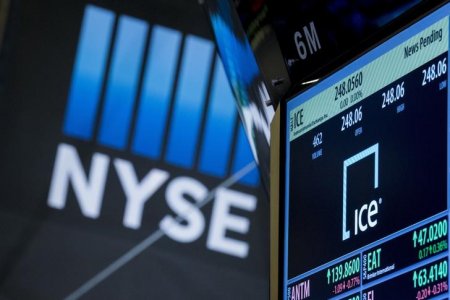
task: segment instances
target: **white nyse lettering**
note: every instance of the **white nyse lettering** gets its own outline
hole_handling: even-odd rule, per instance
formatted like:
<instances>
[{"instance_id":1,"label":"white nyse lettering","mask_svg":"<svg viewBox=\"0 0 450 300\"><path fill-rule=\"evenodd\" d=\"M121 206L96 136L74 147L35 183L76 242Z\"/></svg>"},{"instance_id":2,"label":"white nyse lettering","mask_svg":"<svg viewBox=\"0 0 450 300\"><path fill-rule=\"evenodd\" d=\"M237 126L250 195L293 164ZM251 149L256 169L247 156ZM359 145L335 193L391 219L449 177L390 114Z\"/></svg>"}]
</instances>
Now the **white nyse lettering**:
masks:
<instances>
[{"instance_id":1,"label":"white nyse lettering","mask_svg":"<svg viewBox=\"0 0 450 300\"><path fill-rule=\"evenodd\" d=\"M100 215L100 211L109 164L109 157L103 154L97 153L93 155L88 179L84 171L77 152L73 146L61 143L58 147L57 153L48 200L48 205L53 208L62 209L64 208L66 201L69 182L71 182L79 204L82 214L87 217L92 218L96 218Z\"/></svg>"},{"instance_id":2,"label":"white nyse lettering","mask_svg":"<svg viewBox=\"0 0 450 300\"><path fill-rule=\"evenodd\" d=\"M57 151L48 199L48 204L51 208L62 209L66 206L69 185L71 185L82 213L85 217L99 218L109 169L110 158L106 155L99 153L93 153L88 173L85 171L75 147L67 144L60 144ZM167 205L172 209L175 215L166 215L159 224L160 229L170 238L178 242L189 243L198 240L205 230L205 218L201 210L197 205L205 201L208 194L208 189L196 179L188 177L178 177L168 183L165 193ZM207 249L242 258L248 257L249 247L247 242L227 237L227 231L243 234L249 233L250 221L245 217L230 213L231 207L247 211L255 211L257 199L251 195L223 188L218 188L215 195L207 241ZM141 226L145 205L164 184L169 181L170 173L159 169L151 169L140 181L131 162L121 159L114 159L114 166L126 198L126 202L123 223L126 227L137 229ZM369 213L369 222L377 222L370 219Z\"/></svg>"},{"instance_id":3,"label":"white nyse lettering","mask_svg":"<svg viewBox=\"0 0 450 300\"><path fill-rule=\"evenodd\" d=\"M153 169L139 182L132 164L128 161L120 159L114 159L114 165L121 183L127 199L124 213L123 224L129 228L138 229L141 225L144 206L149 199L169 178L169 173L159 169Z\"/></svg>"},{"instance_id":4,"label":"white nyse lettering","mask_svg":"<svg viewBox=\"0 0 450 300\"><path fill-rule=\"evenodd\" d=\"M248 243L226 237L226 231L231 230L243 234L248 232L250 224L248 219L240 216L230 214L230 208L234 207L248 211L255 211L257 199L254 196L223 188L219 188L216 193L216 197L211 218L211 222L210 229L207 241L207 248L242 258L247 257L249 249Z\"/></svg>"},{"instance_id":5,"label":"white nyse lettering","mask_svg":"<svg viewBox=\"0 0 450 300\"><path fill-rule=\"evenodd\" d=\"M200 209L183 196L188 195L193 198L195 202L199 203L205 199L208 193L208 191L206 187L198 181L188 177L180 177L171 181L168 186L166 192L166 200L171 209L187 222L186 224L182 224L177 221L175 217L170 216L166 216L161 220L160 225L161 230L171 238L179 242L187 243L192 242L200 237L204 230L205 224L204 217Z\"/></svg>"}]
</instances>

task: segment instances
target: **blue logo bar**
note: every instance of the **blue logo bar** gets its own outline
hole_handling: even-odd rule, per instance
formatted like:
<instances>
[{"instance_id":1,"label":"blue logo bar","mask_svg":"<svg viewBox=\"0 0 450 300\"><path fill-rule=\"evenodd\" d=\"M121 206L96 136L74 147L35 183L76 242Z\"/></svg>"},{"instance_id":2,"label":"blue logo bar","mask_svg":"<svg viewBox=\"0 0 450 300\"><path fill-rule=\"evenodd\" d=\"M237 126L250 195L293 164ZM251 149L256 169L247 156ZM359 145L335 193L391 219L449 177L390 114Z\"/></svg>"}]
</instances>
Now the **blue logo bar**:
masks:
<instances>
[{"instance_id":1,"label":"blue logo bar","mask_svg":"<svg viewBox=\"0 0 450 300\"><path fill-rule=\"evenodd\" d=\"M230 147L222 147L217 145L231 145L234 131L234 124L236 124L236 117L237 113L234 101L234 97L230 88L221 60L217 57L211 94L211 98L208 108L203 144L201 150L200 163L199 167L200 171L212 175L225 177L230 156Z\"/></svg>"},{"instance_id":2,"label":"blue logo bar","mask_svg":"<svg viewBox=\"0 0 450 300\"><path fill-rule=\"evenodd\" d=\"M196 152L200 151L198 170L202 173L218 177L228 176L228 166L232 161L232 172L238 171L254 160L245 134L240 123L234 158L230 157L234 131L238 121L232 93L226 77L222 63L218 57L211 75L211 68L214 56L214 47L213 42L188 34L182 47L182 32L156 25L149 31L148 22L127 16L119 16L116 36L111 55L111 62L109 74L105 74L116 17L114 13L88 4L85 11L74 68L63 131L66 135L85 140L93 140L95 124L99 121L98 143L114 149L125 150L130 146L132 153L154 159L164 158L170 164L190 169L195 168ZM242 179L241 183L256 186L259 182L258 172L254 171ZM104 103L103 107L99 107L102 86L106 87ZM142 85L139 100L137 96L142 73ZM207 89L211 81L210 100L207 99ZM150 33L149 48L145 50L147 38ZM167 148L165 155L161 152L165 144ZM137 105L136 117L132 116ZM205 120L204 111L208 102ZM130 132L132 127L134 121L134 132ZM199 142L199 136L203 136L203 140ZM144 54L147 59L144 66ZM165 141L165 132L169 133Z\"/></svg>"},{"instance_id":3,"label":"blue logo bar","mask_svg":"<svg viewBox=\"0 0 450 300\"><path fill-rule=\"evenodd\" d=\"M145 22L131 17L123 16L119 19L117 38L112 56L111 70L109 75L104 108L100 127L99 138L99 142L104 145L120 149L124 149L127 143L129 130L131 123L133 108L136 95L138 82L143 55L148 26Z\"/></svg>"},{"instance_id":4,"label":"blue logo bar","mask_svg":"<svg viewBox=\"0 0 450 300\"><path fill-rule=\"evenodd\" d=\"M186 39L181 68L179 82L176 93L175 105L173 115L173 121L169 137L167 154L166 159L170 162L177 165L185 167L192 167L195 159L195 153L202 114L204 107L210 67L211 66L213 51L213 45L210 41L189 35Z\"/></svg>"},{"instance_id":5,"label":"blue logo bar","mask_svg":"<svg viewBox=\"0 0 450 300\"><path fill-rule=\"evenodd\" d=\"M65 134L86 140L91 139L93 134L93 128L98 108L99 98L102 86L111 39L115 16L112 12L89 5L86 8L80 36L69 95L64 127L63 131Z\"/></svg>"},{"instance_id":6,"label":"blue logo bar","mask_svg":"<svg viewBox=\"0 0 450 300\"><path fill-rule=\"evenodd\" d=\"M152 31L152 35L148 53L148 58L144 76L143 88L136 120L136 129L132 147L132 151L138 154L155 159L160 158L161 154L163 137L165 131L166 125L172 93L180 46L182 36L180 32L160 26L155 26Z\"/></svg>"},{"instance_id":7,"label":"blue logo bar","mask_svg":"<svg viewBox=\"0 0 450 300\"><path fill-rule=\"evenodd\" d=\"M242 125L239 124L238 134L234 160L232 170L233 173L237 172L248 164L253 160L253 155L244 130ZM257 169L253 169L252 171L240 180L240 182L249 185L257 185L259 181L259 174Z\"/></svg>"}]
</instances>

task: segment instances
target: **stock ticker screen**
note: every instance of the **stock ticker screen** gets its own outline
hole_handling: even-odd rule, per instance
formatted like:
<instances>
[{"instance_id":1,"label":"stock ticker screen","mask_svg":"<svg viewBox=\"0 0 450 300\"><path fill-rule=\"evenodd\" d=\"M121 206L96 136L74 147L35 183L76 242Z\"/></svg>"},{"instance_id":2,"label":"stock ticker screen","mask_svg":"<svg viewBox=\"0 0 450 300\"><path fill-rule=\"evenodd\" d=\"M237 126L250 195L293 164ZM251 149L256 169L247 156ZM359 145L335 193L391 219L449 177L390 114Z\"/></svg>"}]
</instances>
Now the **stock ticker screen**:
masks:
<instances>
[{"instance_id":1,"label":"stock ticker screen","mask_svg":"<svg viewBox=\"0 0 450 300\"><path fill-rule=\"evenodd\" d=\"M287 103L286 132L286 180L285 184L282 289L283 299L343 299L347 300L402 299L448 299L448 235L449 141L448 101L449 47L449 25L450 5L447 4L408 27L313 87L294 97Z\"/></svg>"}]
</instances>

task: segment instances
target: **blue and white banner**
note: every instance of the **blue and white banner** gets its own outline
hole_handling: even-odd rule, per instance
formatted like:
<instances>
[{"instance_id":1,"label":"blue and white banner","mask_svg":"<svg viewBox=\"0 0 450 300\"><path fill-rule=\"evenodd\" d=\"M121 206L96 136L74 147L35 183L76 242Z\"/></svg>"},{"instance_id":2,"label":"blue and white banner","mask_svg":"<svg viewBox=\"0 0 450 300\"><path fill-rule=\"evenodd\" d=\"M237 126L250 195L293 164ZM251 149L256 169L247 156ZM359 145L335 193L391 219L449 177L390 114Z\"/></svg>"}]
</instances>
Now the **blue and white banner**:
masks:
<instances>
[{"instance_id":1,"label":"blue and white banner","mask_svg":"<svg viewBox=\"0 0 450 300\"><path fill-rule=\"evenodd\" d=\"M202 299L257 298L266 297L268 292L268 204L245 132L239 120L232 93L214 43L210 40L206 21L202 31L190 23L202 21L203 13L196 4L166 4L141 2L119 5L113 1L60 3L23 1L7 30L16 34L5 41L14 51L8 51L8 61L2 71L8 75L0 95L0 132L3 142L0 152L0 176L3 190L0 208L0 298L41 299L83 299L114 298L175 299L182 298ZM155 12L171 10L187 11L181 23L175 12L166 16Z\"/></svg>"}]
</instances>

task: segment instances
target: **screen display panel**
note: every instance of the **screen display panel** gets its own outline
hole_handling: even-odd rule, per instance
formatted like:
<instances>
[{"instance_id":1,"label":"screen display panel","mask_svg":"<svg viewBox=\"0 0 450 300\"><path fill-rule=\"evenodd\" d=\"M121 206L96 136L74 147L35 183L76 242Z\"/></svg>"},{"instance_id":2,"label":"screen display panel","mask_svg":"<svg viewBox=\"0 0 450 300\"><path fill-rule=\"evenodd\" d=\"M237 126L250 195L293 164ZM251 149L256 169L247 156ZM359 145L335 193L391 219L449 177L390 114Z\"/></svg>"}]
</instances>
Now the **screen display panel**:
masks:
<instances>
[{"instance_id":1,"label":"screen display panel","mask_svg":"<svg viewBox=\"0 0 450 300\"><path fill-rule=\"evenodd\" d=\"M296 96L286 104L286 152L283 238L282 299L443 299L448 296L448 251L449 123L448 62L450 5L446 4L400 32L310 89Z\"/></svg>"}]
</instances>

